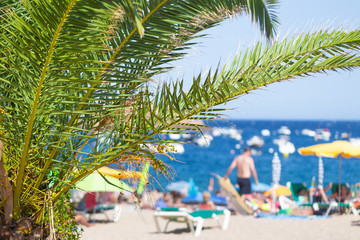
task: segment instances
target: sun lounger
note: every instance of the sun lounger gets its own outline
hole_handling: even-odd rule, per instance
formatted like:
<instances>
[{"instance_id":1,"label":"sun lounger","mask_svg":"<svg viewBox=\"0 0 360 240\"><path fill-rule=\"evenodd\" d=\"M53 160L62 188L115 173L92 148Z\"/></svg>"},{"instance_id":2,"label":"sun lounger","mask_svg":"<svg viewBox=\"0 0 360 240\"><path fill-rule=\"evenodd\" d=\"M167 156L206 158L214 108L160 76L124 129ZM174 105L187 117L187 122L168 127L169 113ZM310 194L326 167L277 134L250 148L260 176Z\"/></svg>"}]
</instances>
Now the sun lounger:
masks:
<instances>
[{"instance_id":1,"label":"sun lounger","mask_svg":"<svg viewBox=\"0 0 360 240\"><path fill-rule=\"evenodd\" d=\"M86 213L89 214L88 221L91 221L94 214L99 213L103 213L105 216L107 221L111 221L116 222L119 220L122 208L121 204L111 205L97 204L93 209L87 211ZM114 213L112 217L110 218L107 213L108 210L114 210Z\"/></svg>"},{"instance_id":2,"label":"sun lounger","mask_svg":"<svg viewBox=\"0 0 360 240\"><path fill-rule=\"evenodd\" d=\"M294 201L297 202L299 201L297 193L299 192L299 190L303 189L307 190L306 184L304 183L296 183L288 182L287 185L291 191L291 194Z\"/></svg>"},{"instance_id":3,"label":"sun lounger","mask_svg":"<svg viewBox=\"0 0 360 240\"><path fill-rule=\"evenodd\" d=\"M324 209L325 213L324 215L327 216L334 210L339 208L342 207L348 210L345 212L348 214L352 212L354 215L358 215L358 213L352 202L346 203L339 203L335 201L331 201L330 203L323 203L319 202L309 203L305 203L299 204L299 206L304 207L309 206L313 207L314 210L320 209ZM297 192L302 188L307 189L305 184L303 183L292 183L288 182L287 184L290 189L292 193L292 196L295 201L299 201L298 200ZM333 194L336 193L336 192L338 188L338 184L333 184L331 190Z\"/></svg>"},{"instance_id":4,"label":"sun lounger","mask_svg":"<svg viewBox=\"0 0 360 240\"><path fill-rule=\"evenodd\" d=\"M154 214L154 218L155 222L158 232L163 232L165 233L170 222L182 222L186 223L191 232L196 236L200 235L204 223L204 219L215 219L222 230L226 230L228 226L230 217L230 211L226 209L222 210L198 210L193 212L189 212L188 210L181 208L164 208L162 209L157 209ZM159 222L159 218L164 218L167 222L163 231L161 231ZM224 218L222 224L220 223L219 215L224 215Z\"/></svg>"},{"instance_id":5,"label":"sun lounger","mask_svg":"<svg viewBox=\"0 0 360 240\"><path fill-rule=\"evenodd\" d=\"M351 212L355 215L360 215L354 206L353 202L349 199L349 202L345 203L341 202L336 202L340 199L337 199L337 201L334 201L334 200L330 203L331 205L328 210L327 213L329 213L334 209L344 208L346 210L345 213L350 214ZM336 197L338 194L338 192L339 184L333 183L331 189L333 199L336 199ZM350 195L350 189L348 185L349 184L341 184L346 188Z\"/></svg>"}]
</instances>

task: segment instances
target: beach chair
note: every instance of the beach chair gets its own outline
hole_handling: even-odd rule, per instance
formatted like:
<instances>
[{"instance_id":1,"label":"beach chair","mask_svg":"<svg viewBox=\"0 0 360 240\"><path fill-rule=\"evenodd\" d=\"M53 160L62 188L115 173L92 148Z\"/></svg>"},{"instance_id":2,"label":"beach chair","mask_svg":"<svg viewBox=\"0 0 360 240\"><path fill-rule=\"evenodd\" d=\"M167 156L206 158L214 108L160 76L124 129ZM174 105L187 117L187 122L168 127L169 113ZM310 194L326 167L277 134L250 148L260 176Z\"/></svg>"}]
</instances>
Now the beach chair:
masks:
<instances>
[{"instance_id":1,"label":"beach chair","mask_svg":"<svg viewBox=\"0 0 360 240\"><path fill-rule=\"evenodd\" d=\"M191 232L196 236L199 236L202 230L203 225L205 219L213 219L217 221L218 225L222 230L226 230L228 226L230 218L230 211L226 209L222 210L197 210L190 213L187 209L181 208L163 208L155 210L154 217L155 222L158 232L163 232L165 233L170 222L182 222L186 223ZM159 218L167 220L167 222L163 231L161 230L159 222ZM219 216L221 215L225 216L221 224Z\"/></svg>"},{"instance_id":2,"label":"beach chair","mask_svg":"<svg viewBox=\"0 0 360 240\"><path fill-rule=\"evenodd\" d=\"M353 202L349 201L348 203L338 202L339 199L336 199L338 192L339 184L333 183L332 188L331 186L332 200L330 203L330 205L326 214L326 215L330 214L332 210L343 208L345 209L345 213L348 214L352 213L355 215L359 215L359 214L355 207ZM350 192L350 188L349 188L348 184L342 184L343 187L344 185L346 189Z\"/></svg>"},{"instance_id":3,"label":"beach chair","mask_svg":"<svg viewBox=\"0 0 360 240\"><path fill-rule=\"evenodd\" d=\"M98 204L90 210L89 209L86 213L88 214L88 221L92 221L92 217L96 214L101 213L105 215L106 221L111 221L116 222L119 220L122 208L123 207L119 204L114 205ZM109 210L114 210L114 214L110 217L108 216L107 211Z\"/></svg>"},{"instance_id":4,"label":"beach chair","mask_svg":"<svg viewBox=\"0 0 360 240\"><path fill-rule=\"evenodd\" d=\"M358 213L355 208L353 204L354 203L339 203L331 199L330 203L320 203L322 202L306 203L301 204L298 206L312 206L314 210L318 209L322 209L326 213L323 215L327 216L333 212L333 211L342 207L346 209L346 213L348 214L352 212L355 214L353 215L358 215ZM297 194L301 188L307 189L305 184L303 183L294 183L288 182L287 184L290 189L291 190L294 201L298 201L298 197ZM331 191L333 195L337 192L339 184L333 184L331 190Z\"/></svg>"},{"instance_id":5,"label":"beach chair","mask_svg":"<svg viewBox=\"0 0 360 240\"><path fill-rule=\"evenodd\" d=\"M312 207L314 211L321 212L324 212L326 216L329 215L329 214L334 207L336 205L333 203L326 203L316 202L300 203L299 205L299 199L298 192L302 189L308 190L306 184L304 183L299 183L287 182L287 188L288 186L291 191L291 194L294 201L297 202L299 208L300 207ZM286 212L286 208L284 211L280 211L282 212Z\"/></svg>"},{"instance_id":6,"label":"beach chair","mask_svg":"<svg viewBox=\"0 0 360 240\"><path fill-rule=\"evenodd\" d=\"M297 202L299 201L298 195L297 193L302 189L308 190L307 189L307 187L305 183L296 183L288 182L287 185L291 191L291 194L294 201Z\"/></svg>"},{"instance_id":7,"label":"beach chair","mask_svg":"<svg viewBox=\"0 0 360 240\"><path fill-rule=\"evenodd\" d=\"M105 215L106 221L112 221L116 222L119 220L122 208L121 204L117 204L99 203L97 202L95 193L87 193L85 199L85 205L86 211L85 211L88 215L88 221L92 221L92 217L96 214L101 213ZM110 218L107 213L108 210L114 210L114 215Z\"/></svg>"}]
</instances>

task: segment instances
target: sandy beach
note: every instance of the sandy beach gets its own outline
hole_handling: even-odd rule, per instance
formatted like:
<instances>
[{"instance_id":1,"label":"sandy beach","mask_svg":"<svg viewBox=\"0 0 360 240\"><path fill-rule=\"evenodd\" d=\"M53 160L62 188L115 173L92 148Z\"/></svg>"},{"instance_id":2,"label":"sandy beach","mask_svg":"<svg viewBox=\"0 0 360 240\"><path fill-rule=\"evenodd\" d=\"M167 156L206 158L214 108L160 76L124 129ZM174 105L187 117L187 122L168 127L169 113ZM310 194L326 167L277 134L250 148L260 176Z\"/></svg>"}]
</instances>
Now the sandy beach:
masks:
<instances>
[{"instance_id":1,"label":"sandy beach","mask_svg":"<svg viewBox=\"0 0 360 240\"><path fill-rule=\"evenodd\" d=\"M136 210L130 207L124 205L119 222L102 223L98 221L106 217L102 214L98 214L94 217L98 222L94 227L85 228L81 239L85 240L114 239L126 239L130 240L143 239L155 240L170 239L179 239L183 240L190 239L225 239L229 240L234 239L247 239L245 240L258 239L264 240L269 239L283 240L295 239L293 240L315 239L319 240L326 239L360 239L360 216L348 215L336 216L332 216L328 218L309 220L299 219L272 219L256 218L252 216L231 216L229 227L225 232L218 228L214 220L207 219L204 224L204 227L200 236L195 238L189 231L184 223L176 223L172 222L169 224L167 233L157 233L155 224L153 220L154 210ZM161 219L159 224L164 228L166 221ZM109 217L113 213L109 211Z\"/></svg>"}]
</instances>

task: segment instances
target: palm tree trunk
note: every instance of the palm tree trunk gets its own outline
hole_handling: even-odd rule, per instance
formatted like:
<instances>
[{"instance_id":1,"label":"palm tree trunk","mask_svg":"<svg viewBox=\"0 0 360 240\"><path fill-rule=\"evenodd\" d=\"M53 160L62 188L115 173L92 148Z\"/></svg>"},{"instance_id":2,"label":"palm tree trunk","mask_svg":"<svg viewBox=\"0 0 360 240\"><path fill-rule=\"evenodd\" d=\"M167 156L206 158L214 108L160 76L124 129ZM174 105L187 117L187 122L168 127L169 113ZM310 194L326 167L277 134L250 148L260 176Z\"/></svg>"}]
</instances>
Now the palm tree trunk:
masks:
<instances>
[{"instance_id":1,"label":"palm tree trunk","mask_svg":"<svg viewBox=\"0 0 360 240\"><path fill-rule=\"evenodd\" d=\"M6 199L5 205L4 206L4 210L5 224L8 225L10 224L12 220L13 204L13 196L12 187L10 181L9 181L7 173L4 167L2 159L3 151L3 145L4 147L3 141L0 140L0 200Z\"/></svg>"}]
</instances>

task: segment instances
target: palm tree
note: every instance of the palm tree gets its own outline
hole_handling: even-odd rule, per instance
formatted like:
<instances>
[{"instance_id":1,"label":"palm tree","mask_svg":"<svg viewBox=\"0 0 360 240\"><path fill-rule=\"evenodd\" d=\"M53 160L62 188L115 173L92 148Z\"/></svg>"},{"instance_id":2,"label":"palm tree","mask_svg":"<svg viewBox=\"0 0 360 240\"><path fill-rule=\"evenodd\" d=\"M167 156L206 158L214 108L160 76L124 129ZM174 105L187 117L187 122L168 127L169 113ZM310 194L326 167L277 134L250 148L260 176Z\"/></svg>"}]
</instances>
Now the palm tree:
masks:
<instances>
[{"instance_id":1,"label":"palm tree","mask_svg":"<svg viewBox=\"0 0 360 240\"><path fill-rule=\"evenodd\" d=\"M0 144L0 204L7 227L12 222L28 219L41 228L44 221L53 222L52 209L60 211L66 203L62 201L68 190L81 179L103 166L114 163L124 166L132 165L140 168L145 161L150 162L153 168L160 173L166 174L169 168L146 146L155 144L161 152L170 141L158 137L160 133L184 132L190 128L199 129L202 124L183 122L188 119L210 120L217 117L217 111L223 110L217 106L264 85L312 73L343 69L347 70L359 66L360 31L324 30L313 34L307 33L280 42L260 43L241 53L229 64L203 75L195 76L190 89L184 90L182 79L172 83L164 83L154 90L149 85L156 76L170 69L169 63L184 56L184 51L192 46L191 40L201 37L200 31L214 26L235 14L249 14L269 40L273 37L278 20L274 12L277 2L273 0L187 0L183 1L155 0L118 1L108 0L63 0L53 1L43 0L21 1L7 0L1 2L0 21ZM84 146L91 146L91 152L83 152ZM59 214L57 218L64 222L64 214Z\"/></svg>"}]
</instances>

